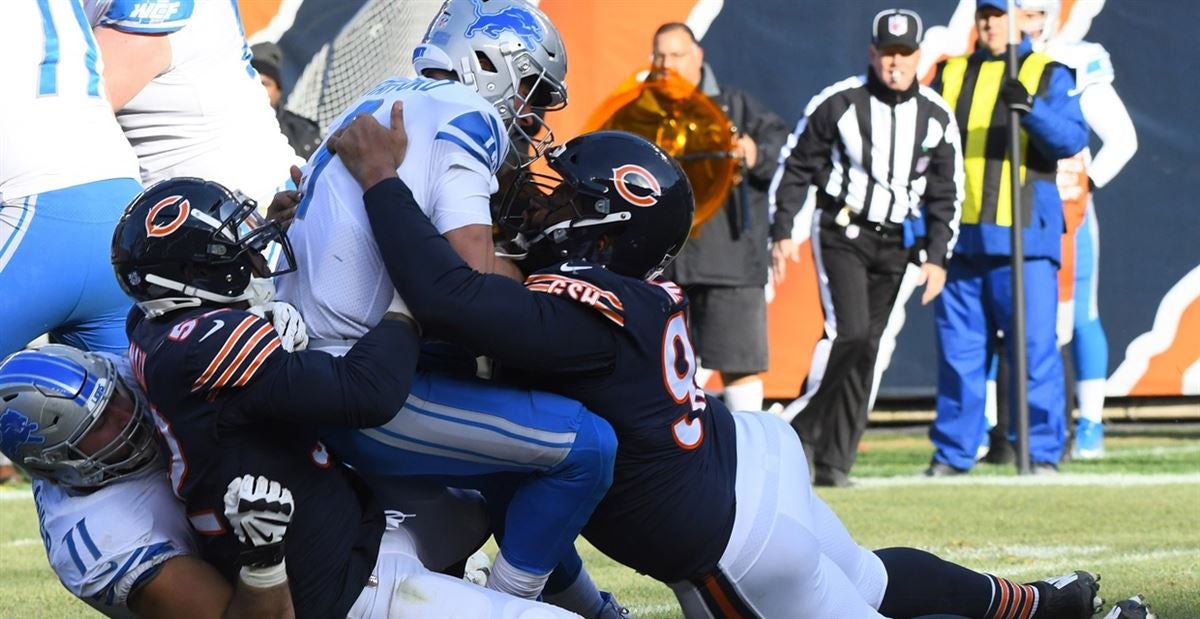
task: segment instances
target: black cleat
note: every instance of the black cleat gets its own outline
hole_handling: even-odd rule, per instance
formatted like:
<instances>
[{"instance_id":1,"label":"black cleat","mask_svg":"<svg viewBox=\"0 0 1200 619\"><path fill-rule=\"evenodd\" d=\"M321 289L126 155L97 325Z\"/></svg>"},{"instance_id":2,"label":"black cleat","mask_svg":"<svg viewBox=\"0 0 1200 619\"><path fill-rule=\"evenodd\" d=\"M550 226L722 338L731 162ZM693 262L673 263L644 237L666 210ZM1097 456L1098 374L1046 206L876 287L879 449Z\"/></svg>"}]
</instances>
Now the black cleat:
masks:
<instances>
[{"instance_id":1,"label":"black cleat","mask_svg":"<svg viewBox=\"0 0 1200 619\"><path fill-rule=\"evenodd\" d=\"M1032 583L1039 591L1039 601L1034 615L1035 619L1089 619L1101 610L1103 601L1099 594L1099 576L1080 570L1069 574Z\"/></svg>"},{"instance_id":2,"label":"black cleat","mask_svg":"<svg viewBox=\"0 0 1200 619\"><path fill-rule=\"evenodd\" d=\"M1103 619L1156 619L1156 615L1152 613L1149 605L1145 603L1145 598L1139 594L1128 599L1118 602L1114 607Z\"/></svg>"}]
</instances>

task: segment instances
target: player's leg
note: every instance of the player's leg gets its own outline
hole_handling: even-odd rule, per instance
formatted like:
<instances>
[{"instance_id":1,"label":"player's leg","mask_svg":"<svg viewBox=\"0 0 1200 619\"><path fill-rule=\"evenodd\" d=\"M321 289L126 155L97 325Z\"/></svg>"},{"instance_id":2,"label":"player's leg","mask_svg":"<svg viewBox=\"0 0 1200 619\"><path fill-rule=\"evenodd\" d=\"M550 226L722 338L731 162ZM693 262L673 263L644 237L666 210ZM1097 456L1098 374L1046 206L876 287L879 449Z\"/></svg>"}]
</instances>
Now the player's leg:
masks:
<instances>
[{"instance_id":1,"label":"player's leg","mask_svg":"<svg viewBox=\"0 0 1200 619\"><path fill-rule=\"evenodd\" d=\"M986 394L986 370L989 357L992 324L984 304L984 276L987 266L965 258L957 258L949 263L946 284L942 294L935 300L935 322L938 335L938 386L936 400L936 417L928 433L934 446L933 462L927 473L942 474L971 469L974 464L986 421L983 414Z\"/></svg>"},{"instance_id":2,"label":"player's leg","mask_svg":"<svg viewBox=\"0 0 1200 619\"><path fill-rule=\"evenodd\" d=\"M1090 199L1083 224L1076 230L1078 254L1076 277L1076 300L1071 350L1077 376L1076 395L1080 412L1080 418L1077 426L1074 456L1080 458L1098 458L1103 456L1103 437L1102 414L1104 405L1108 360L1108 343L1098 312L1098 284L1099 230L1093 204Z\"/></svg>"},{"instance_id":3,"label":"player's leg","mask_svg":"<svg viewBox=\"0 0 1200 619\"><path fill-rule=\"evenodd\" d=\"M763 384L760 375L767 367L766 300L762 287L697 286L687 290L691 302L689 320L699 363L708 368L720 371L724 388L722 399L730 410L761 410L763 403Z\"/></svg>"},{"instance_id":4,"label":"player's leg","mask_svg":"<svg viewBox=\"0 0 1200 619\"><path fill-rule=\"evenodd\" d=\"M738 510L728 545L715 572L671 585L687 617L805 617L874 618L881 617L831 557L823 553L810 509L813 496L807 477L807 467L799 440L781 419L765 413L734 413L737 430L738 460L736 487Z\"/></svg>"},{"instance_id":5,"label":"player's leg","mask_svg":"<svg viewBox=\"0 0 1200 619\"><path fill-rule=\"evenodd\" d=\"M431 572L423 566L417 557L416 544L403 526L386 532L381 543L379 556L371 580L348 614L349 619L393 619L399 617L463 617L501 619L532 619L577 617L573 614L550 605L516 597L471 584L461 579Z\"/></svg>"},{"instance_id":6,"label":"player's leg","mask_svg":"<svg viewBox=\"0 0 1200 619\"><path fill-rule=\"evenodd\" d=\"M406 406L385 426L358 431L331 431L325 436L332 450L353 466L372 475L437 476L465 487L484 487L485 477L511 473L518 477L503 519L506 531L487 586L532 599L540 592L549 574L572 547L574 540L611 483L617 441L610 425L574 401L552 394L519 390L485 381L418 371Z\"/></svg>"},{"instance_id":7,"label":"player's leg","mask_svg":"<svg viewBox=\"0 0 1200 619\"><path fill-rule=\"evenodd\" d=\"M0 315L5 317L4 329L0 329L0 356L16 351L41 334L51 332L57 339L80 348L121 353L128 347L124 332L124 319L131 302L121 291L112 273L110 263L111 234L126 205L141 189L131 178L85 184L7 202L0 210Z\"/></svg>"}]
</instances>

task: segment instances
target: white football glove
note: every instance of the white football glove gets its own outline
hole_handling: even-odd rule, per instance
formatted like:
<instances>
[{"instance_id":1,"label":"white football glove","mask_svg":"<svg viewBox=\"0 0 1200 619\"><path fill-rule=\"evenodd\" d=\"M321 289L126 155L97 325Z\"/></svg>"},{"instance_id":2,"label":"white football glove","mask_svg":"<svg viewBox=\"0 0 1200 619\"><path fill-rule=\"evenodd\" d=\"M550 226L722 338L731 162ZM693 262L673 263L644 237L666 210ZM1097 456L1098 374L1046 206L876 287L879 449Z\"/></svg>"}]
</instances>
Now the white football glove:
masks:
<instances>
[{"instance_id":1,"label":"white football glove","mask_svg":"<svg viewBox=\"0 0 1200 619\"><path fill-rule=\"evenodd\" d=\"M246 474L231 481L224 496L224 513L238 538L245 545L260 548L282 543L294 510L292 493L278 482L263 477Z\"/></svg>"},{"instance_id":2,"label":"white football glove","mask_svg":"<svg viewBox=\"0 0 1200 619\"><path fill-rule=\"evenodd\" d=\"M309 341L305 322L296 308L285 302L275 301L264 304L252 306L248 312L271 322L281 341L282 348L287 352L292 352L306 349Z\"/></svg>"}]
</instances>

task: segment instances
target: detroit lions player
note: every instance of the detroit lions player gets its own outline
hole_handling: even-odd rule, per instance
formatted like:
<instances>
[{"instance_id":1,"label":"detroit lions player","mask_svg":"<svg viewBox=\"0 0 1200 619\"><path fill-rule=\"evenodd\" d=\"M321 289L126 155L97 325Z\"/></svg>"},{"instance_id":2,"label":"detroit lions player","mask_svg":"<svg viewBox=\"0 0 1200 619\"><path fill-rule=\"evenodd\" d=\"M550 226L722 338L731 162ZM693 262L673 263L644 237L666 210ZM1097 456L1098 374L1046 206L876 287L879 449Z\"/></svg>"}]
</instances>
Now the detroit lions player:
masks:
<instances>
[{"instance_id":1,"label":"detroit lions player","mask_svg":"<svg viewBox=\"0 0 1200 619\"><path fill-rule=\"evenodd\" d=\"M107 272L107 237L125 205L140 191L137 164L106 99L97 44L88 27L79 0L48 0L41 2L0 2L0 82L5 90L0 99L0 140L4 154L0 158L0 313L6 322L0 333L0 356L13 352L47 331L54 340L84 349L119 353L127 346L122 319L131 304Z\"/></svg>"},{"instance_id":2,"label":"detroit lions player","mask_svg":"<svg viewBox=\"0 0 1200 619\"><path fill-rule=\"evenodd\" d=\"M475 378L475 357L456 347L427 355L404 408L383 427L357 431L332 431L323 438L355 468L379 475L452 475L457 485L489 483L497 473L521 473L518 487L507 506L499 552L486 586L522 597L535 598L545 587L552 569L565 558L575 566L551 584L546 598L559 603L554 594L577 590L564 605L585 615L594 615L608 602L580 569L572 542L610 484L616 443L611 427L577 403L557 396L499 386ZM495 176L510 149L509 132L518 134L535 153L544 147L542 140L523 132L523 119L565 102L565 50L553 25L540 10L520 0L450 0L444 4L414 54L414 65L425 77L387 80L369 90L333 123L342 127L359 115L376 115L385 121L394 102L403 102L409 113L410 157L394 162L430 218L460 256L480 271L503 271L505 263L494 256L489 196L498 188ZM323 145L310 161L302 185L303 195L288 235L296 251L298 270L279 281L279 297L295 305L307 322L314 347L339 355L372 326L393 302L394 291L372 239L359 188L332 150Z\"/></svg>"},{"instance_id":3,"label":"detroit lions player","mask_svg":"<svg viewBox=\"0 0 1200 619\"><path fill-rule=\"evenodd\" d=\"M219 617L223 616L292 617L287 579L265 588L257 578L263 573L249 568L239 579L236 593L208 564L198 559L197 546L180 504L172 494L144 410L144 399L134 382L127 358L106 353L85 352L63 345L54 344L15 353L0 362L0 397L6 404L0 419L0 448L34 478L33 490L43 541L52 568L68 591L109 617ZM252 509L237 515L251 519Z\"/></svg>"},{"instance_id":4,"label":"detroit lions player","mask_svg":"<svg viewBox=\"0 0 1200 619\"><path fill-rule=\"evenodd\" d=\"M286 170L298 160L281 131L256 71L250 66L251 54L245 40L236 0L82 0L102 55L104 83L118 120L137 155L143 182L148 185L169 178L184 176L204 177L238 190L265 205L274 193L287 184Z\"/></svg>"},{"instance_id":5,"label":"detroit lions player","mask_svg":"<svg viewBox=\"0 0 1200 619\"><path fill-rule=\"evenodd\" d=\"M771 414L730 411L698 388L686 321L687 299L675 284L654 279L679 251L689 234L694 206L687 178L671 158L643 138L620 132L597 132L574 139L547 157L556 177L529 176L523 183L539 183L547 195L519 217L531 272L524 285L473 270L441 238L394 169L406 124L401 110L394 110L390 130L366 115L331 140L364 192L365 208L389 274L425 329L432 335L474 347L507 365L512 377L578 399L610 420L620 437L613 485L583 532L604 554L672 586L687 617L909 617L930 614L1031 619L1091 617L1099 604L1097 579L1086 571L1024 585L957 566L917 549L895 548L872 553L855 544L837 518L812 491L801 445L789 425Z\"/></svg>"},{"instance_id":6,"label":"detroit lions player","mask_svg":"<svg viewBox=\"0 0 1200 619\"><path fill-rule=\"evenodd\" d=\"M418 561L419 545L410 530L387 518L375 496L356 473L341 465L317 437L325 426L370 427L389 419L405 400L416 361L418 340L412 321L400 307L388 313L341 358L314 351L285 352L271 324L244 309L251 275L271 276L262 249L278 241L286 269L292 251L276 225L262 223L251 200L241 201L220 184L183 177L154 185L130 205L113 235L113 266L124 289L139 303L129 316L130 354L134 374L145 393L151 414L171 454L171 489L184 500L191 527L204 535L200 553L230 580L241 563L284 557L297 617L514 616L532 610L551 616L566 616L558 609L479 588L461 580L429 573ZM231 530L240 525L228 515L230 478L262 474L291 490L294 508L284 547L248 556Z\"/></svg>"},{"instance_id":7,"label":"detroit lions player","mask_svg":"<svg viewBox=\"0 0 1200 619\"><path fill-rule=\"evenodd\" d=\"M1069 341L1077 376L1076 396L1080 412L1072 455L1084 459L1103 457L1103 434L1102 417L1108 368L1108 345L1098 313L1099 230L1093 199L1094 191L1107 185L1135 154L1138 144L1134 125L1120 97L1113 86L1114 71L1108 52L1099 43L1067 40L1057 36L1060 0L1022 0L1018 3L1024 23L1022 27L1031 37L1036 48L1074 71L1081 109L1089 127L1102 140L1102 147L1093 158L1089 148L1074 157L1059 162L1058 181L1066 212L1067 233L1064 237L1064 257L1074 255L1073 271L1065 259L1059 287L1074 291L1074 299L1060 305L1060 342Z\"/></svg>"}]
</instances>

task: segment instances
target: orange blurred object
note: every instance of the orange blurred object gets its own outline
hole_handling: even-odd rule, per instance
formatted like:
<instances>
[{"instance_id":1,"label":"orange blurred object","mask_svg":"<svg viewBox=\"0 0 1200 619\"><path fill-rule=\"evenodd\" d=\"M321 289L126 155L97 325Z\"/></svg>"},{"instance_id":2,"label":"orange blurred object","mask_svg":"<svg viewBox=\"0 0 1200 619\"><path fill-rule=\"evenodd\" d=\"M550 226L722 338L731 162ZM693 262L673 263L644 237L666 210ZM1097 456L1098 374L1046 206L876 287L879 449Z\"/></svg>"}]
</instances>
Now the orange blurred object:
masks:
<instances>
[{"instance_id":1,"label":"orange blurred object","mask_svg":"<svg viewBox=\"0 0 1200 619\"><path fill-rule=\"evenodd\" d=\"M622 130L642 136L653 142L678 161L692 185L696 203L696 211L692 232L695 236L701 225L723 207L741 171L741 162L735 155L735 128L718 106L691 83L669 70L657 71L630 76L593 113L586 126L586 130Z\"/></svg>"}]
</instances>

